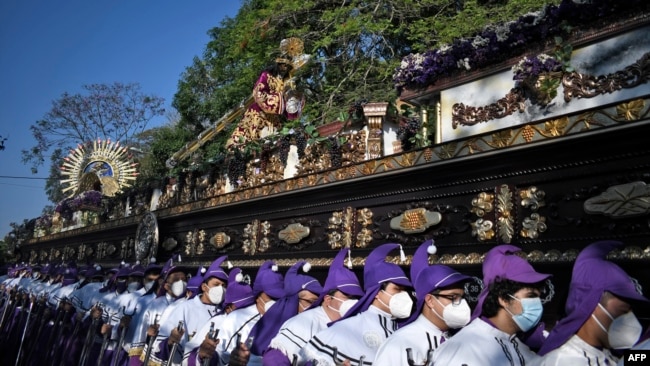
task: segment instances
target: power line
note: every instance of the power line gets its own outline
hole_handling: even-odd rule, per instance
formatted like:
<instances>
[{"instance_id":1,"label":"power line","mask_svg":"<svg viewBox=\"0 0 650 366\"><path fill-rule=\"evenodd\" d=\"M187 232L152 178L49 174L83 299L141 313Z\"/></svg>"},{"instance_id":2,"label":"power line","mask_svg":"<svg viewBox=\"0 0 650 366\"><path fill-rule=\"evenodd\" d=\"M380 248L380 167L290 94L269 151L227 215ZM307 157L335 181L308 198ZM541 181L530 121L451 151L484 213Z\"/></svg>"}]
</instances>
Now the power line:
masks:
<instances>
[{"instance_id":1,"label":"power line","mask_svg":"<svg viewBox=\"0 0 650 366\"><path fill-rule=\"evenodd\" d=\"M26 188L43 189L43 187L26 185L14 184L8 183L4 183L0 182L0 186L10 186Z\"/></svg>"},{"instance_id":2,"label":"power line","mask_svg":"<svg viewBox=\"0 0 650 366\"><path fill-rule=\"evenodd\" d=\"M32 177L14 176L0 176L0 178L13 179L20 179L39 180L46 180L49 178L41 177Z\"/></svg>"}]
</instances>

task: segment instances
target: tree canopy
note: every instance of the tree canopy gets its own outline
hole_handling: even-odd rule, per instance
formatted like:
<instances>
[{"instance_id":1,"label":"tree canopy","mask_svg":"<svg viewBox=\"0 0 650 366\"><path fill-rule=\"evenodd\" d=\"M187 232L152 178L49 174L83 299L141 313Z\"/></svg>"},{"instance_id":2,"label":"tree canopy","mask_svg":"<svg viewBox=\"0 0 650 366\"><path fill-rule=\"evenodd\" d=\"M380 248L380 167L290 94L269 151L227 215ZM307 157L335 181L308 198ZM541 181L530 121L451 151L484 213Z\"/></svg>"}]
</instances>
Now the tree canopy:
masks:
<instances>
[{"instance_id":1,"label":"tree canopy","mask_svg":"<svg viewBox=\"0 0 650 366\"><path fill-rule=\"evenodd\" d=\"M182 125L190 127L197 134L249 96L253 85L261 70L270 64L278 53L280 42L283 38L298 37L304 41L306 53L312 56L311 64L302 72L301 85L307 97L302 122L319 125L331 122L361 101L393 101L397 95L392 79L394 72L404 56L414 52L421 52L478 32L488 24L512 20L524 13L541 9L545 4L559 3L559 0L517 0L509 1L471 0L386 0L374 1L352 0L341 1L321 0L245 0L236 18L227 18L218 26L209 31L210 40L201 58L197 57L182 76L172 105L180 112ZM205 150L219 151L219 145L223 145L225 137L219 136Z\"/></svg>"},{"instance_id":2,"label":"tree canopy","mask_svg":"<svg viewBox=\"0 0 650 366\"><path fill-rule=\"evenodd\" d=\"M139 84L135 83L125 84L117 82L111 84L92 84L83 86L84 93L73 94L65 93L58 99L53 101L51 110L41 119L30 126L30 130L37 143L33 147L22 151L22 161L31 165L32 172L36 173L39 167L44 166L49 155L50 161L49 177L46 185L46 191L50 200L56 203L63 197L59 185L59 167L62 159L69 150L81 143L99 138L119 141L124 145L138 145L137 135L147 129L147 125L153 118L164 114L163 98L143 93Z\"/></svg>"}]
</instances>

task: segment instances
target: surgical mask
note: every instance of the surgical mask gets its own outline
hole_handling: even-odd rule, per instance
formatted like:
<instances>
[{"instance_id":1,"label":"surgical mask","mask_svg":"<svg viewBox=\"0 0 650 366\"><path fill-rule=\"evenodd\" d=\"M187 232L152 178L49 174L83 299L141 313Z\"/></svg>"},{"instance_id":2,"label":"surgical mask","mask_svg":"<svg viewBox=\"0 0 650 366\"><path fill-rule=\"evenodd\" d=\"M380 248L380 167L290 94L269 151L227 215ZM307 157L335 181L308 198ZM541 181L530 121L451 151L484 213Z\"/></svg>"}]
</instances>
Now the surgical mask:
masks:
<instances>
[{"instance_id":1,"label":"surgical mask","mask_svg":"<svg viewBox=\"0 0 650 366\"><path fill-rule=\"evenodd\" d=\"M211 303L215 305L216 305L220 304L223 300L225 291L224 290L223 286L219 285L220 286L215 286L210 288L208 292L208 297Z\"/></svg>"},{"instance_id":2,"label":"surgical mask","mask_svg":"<svg viewBox=\"0 0 650 366\"><path fill-rule=\"evenodd\" d=\"M130 293L138 291L142 286L140 282L130 282L127 287L127 289Z\"/></svg>"},{"instance_id":3,"label":"surgical mask","mask_svg":"<svg viewBox=\"0 0 650 366\"><path fill-rule=\"evenodd\" d=\"M540 297L519 299L512 295L508 295L512 298L520 302L522 309L522 313L516 315L512 313L506 308L504 308L511 316L516 325L519 327L521 331L525 332L531 329L538 324L541 319L543 312L543 306Z\"/></svg>"},{"instance_id":4,"label":"surgical mask","mask_svg":"<svg viewBox=\"0 0 650 366\"><path fill-rule=\"evenodd\" d=\"M32 276L33 279L37 279L39 277L39 273L33 273Z\"/></svg>"},{"instance_id":5,"label":"surgical mask","mask_svg":"<svg viewBox=\"0 0 650 366\"><path fill-rule=\"evenodd\" d=\"M390 294L384 290L381 291L391 296L388 306L390 310L391 315L396 318L401 319L409 317L413 306L413 301L406 291L402 291L395 294ZM380 300L379 300L382 304L387 305Z\"/></svg>"},{"instance_id":6,"label":"surgical mask","mask_svg":"<svg viewBox=\"0 0 650 366\"><path fill-rule=\"evenodd\" d=\"M432 307L430 308L434 313L437 316L442 320L443 320L448 327L454 329L461 328L468 324L471 318L471 310L465 299L461 299L461 302L457 305L450 303L444 306L434 295L434 299L443 307L443 312L441 317Z\"/></svg>"},{"instance_id":7,"label":"surgical mask","mask_svg":"<svg viewBox=\"0 0 650 366\"><path fill-rule=\"evenodd\" d=\"M642 330L642 326L632 311L630 311L614 319L611 314L599 303L598 305L612 321L608 331L592 313L591 315L603 331L608 334L608 339L611 349L628 349L633 347L641 336Z\"/></svg>"},{"instance_id":8,"label":"surgical mask","mask_svg":"<svg viewBox=\"0 0 650 366\"><path fill-rule=\"evenodd\" d=\"M344 317L347 313L358 301L357 299L351 299L343 300L335 297L331 297L334 299L342 303L339 308L338 310L328 306L331 310L337 311L340 315L342 317Z\"/></svg>"},{"instance_id":9,"label":"surgical mask","mask_svg":"<svg viewBox=\"0 0 650 366\"><path fill-rule=\"evenodd\" d=\"M264 309L265 313L274 305L276 301L274 300L270 300L264 303Z\"/></svg>"},{"instance_id":10,"label":"surgical mask","mask_svg":"<svg viewBox=\"0 0 650 366\"><path fill-rule=\"evenodd\" d=\"M172 283L171 287L172 295L177 298L178 298L185 295L186 294L187 282L180 280L177 281L173 283Z\"/></svg>"},{"instance_id":11,"label":"surgical mask","mask_svg":"<svg viewBox=\"0 0 650 366\"><path fill-rule=\"evenodd\" d=\"M155 282L156 281L150 281L146 283L145 283L143 287L144 287L146 293L147 292L153 287L153 286Z\"/></svg>"}]
</instances>

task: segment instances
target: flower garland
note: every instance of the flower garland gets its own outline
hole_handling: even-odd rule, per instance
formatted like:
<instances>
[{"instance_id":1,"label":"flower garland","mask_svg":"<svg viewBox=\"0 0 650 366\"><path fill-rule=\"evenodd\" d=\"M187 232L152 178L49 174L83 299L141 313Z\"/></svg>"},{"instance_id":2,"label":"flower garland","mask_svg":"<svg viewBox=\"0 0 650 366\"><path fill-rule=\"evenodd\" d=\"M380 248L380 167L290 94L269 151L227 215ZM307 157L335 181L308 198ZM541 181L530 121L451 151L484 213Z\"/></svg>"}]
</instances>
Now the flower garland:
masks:
<instances>
[{"instance_id":1,"label":"flower garland","mask_svg":"<svg viewBox=\"0 0 650 366\"><path fill-rule=\"evenodd\" d=\"M574 26L593 23L599 19L605 19L613 15L648 6L643 0L630 0L623 3L616 0L594 0L579 5L572 0L563 0L559 6L549 5L539 11L523 15L518 20L499 25L489 25L479 34L473 37L458 39L449 45L444 45L438 49L405 56L393 76L395 86L399 92L405 88L422 88L434 83L437 79L450 76L458 72L481 68L510 58L523 53L534 43L546 42L551 37L561 35L566 25Z\"/></svg>"},{"instance_id":2,"label":"flower garland","mask_svg":"<svg viewBox=\"0 0 650 366\"><path fill-rule=\"evenodd\" d=\"M542 53L542 54L532 57L525 57L512 67L514 75L512 80L521 81L528 79L535 79L543 73L562 71L562 63L550 55Z\"/></svg>"},{"instance_id":3,"label":"flower garland","mask_svg":"<svg viewBox=\"0 0 650 366\"><path fill-rule=\"evenodd\" d=\"M38 228L49 229L52 225L52 215L49 214L45 214L36 219L35 223L35 227Z\"/></svg>"},{"instance_id":4,"label":"flower garland","mask_svg":"<svg viewBox=\"0 0 650 366\"><path fill-rule=\"evenodd\" d=\"M81 210L86 210L99 211L102 206L102 199L103 195L98 191L90 190L92 191L86 191L74 197L70 197L63 200L55 207L55 212L59 213L61 217L68 220L72 219L74 212Z\"/></svg>"}]
</instances>

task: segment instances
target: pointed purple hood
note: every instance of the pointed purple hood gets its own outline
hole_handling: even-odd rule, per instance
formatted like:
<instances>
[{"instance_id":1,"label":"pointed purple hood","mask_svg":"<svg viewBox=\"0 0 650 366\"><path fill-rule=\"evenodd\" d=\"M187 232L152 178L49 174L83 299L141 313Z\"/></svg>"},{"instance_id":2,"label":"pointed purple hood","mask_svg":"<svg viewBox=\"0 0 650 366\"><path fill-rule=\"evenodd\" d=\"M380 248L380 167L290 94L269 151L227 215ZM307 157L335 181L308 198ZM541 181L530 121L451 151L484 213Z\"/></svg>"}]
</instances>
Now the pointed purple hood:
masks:
<instances>
[{"instance_id":1,"label":"pointed purple hood","mask_svg":"<svg viewBox=\"0 0 650 366\"><path fill-rule=\"evenodd\" d=\"M623 243L616 241L600 241L591 244L581 251L574 264L565 310L567 315L557 323L550 333L538 354L543 355L559 347L577 332L594 311L601 298L602 294L607 291L624 300L647 302L650 301L641 294L628 274L616 264L606 259L607 254L614 249L623 247Z\"/></svg>"}]
</instances>

